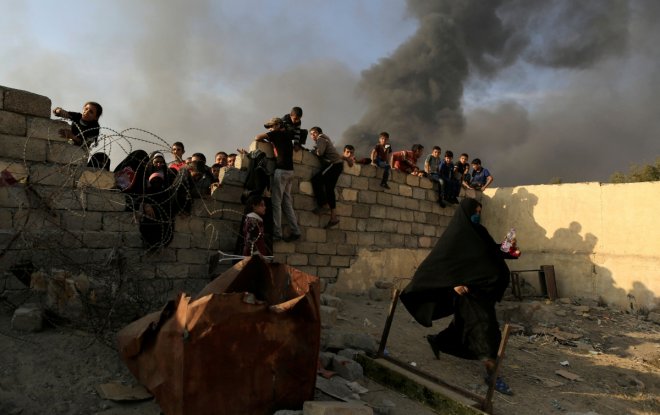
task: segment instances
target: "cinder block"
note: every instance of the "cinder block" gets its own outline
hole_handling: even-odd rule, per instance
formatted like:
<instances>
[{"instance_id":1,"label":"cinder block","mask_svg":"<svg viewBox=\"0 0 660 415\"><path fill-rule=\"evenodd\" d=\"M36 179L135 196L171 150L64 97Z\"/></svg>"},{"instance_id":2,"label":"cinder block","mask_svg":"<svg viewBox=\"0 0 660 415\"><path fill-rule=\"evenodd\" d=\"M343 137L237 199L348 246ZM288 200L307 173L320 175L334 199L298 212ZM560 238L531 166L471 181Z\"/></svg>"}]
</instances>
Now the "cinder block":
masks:
<instances>
[{"instance_id":1,"label":"cinder block","mask_svg":"<svg viewBox=\"0 0 660 415\"><path fill-rule=\"evenodd\" d=\"M308 180L315 174L319 171L319 167L315 167L302 164L294 164L294 172L293 189L297 188L296 187L296 182L300 180Z\"/></svg>"},{"instance_id":2,"label":"cinder block","mask_svg":"<svg viewBox=\"0 0 660 415\"><path fill-rule=\"evenodd\" d=\"M376 205L372 205L371 207L370 214L371 212L371 217L376 218L383 218L383 219L387 217L388 209L386 206Z\"/></svg>"},{"instance_id":3,"label":"cinder block","mask_svg":"<svg viewBox=\"0 0 660 415\"><path fill-rule=\"evenodd\" d=\"M29 167L30 183L50 186L72 187L79 172L65 165L49 164L34 164Z\"/></svg>"},{"instance_id":4,"label":"cinder block","mask_svg":"<svg viewBox=\"0 0 660 415\"><path fill-rule=\"evenodd\" d=\"M324 243L326 242L327 234L325 229L320 229L308 228L306 231L305 238L305 242L317 242Z\"/></svg>"},{"instance_id":5,"label":"cinder block","mask_svg":"<svg viewBox=\"0 0 660 415\"><path fill-rule=\"evenodd\" d=\"M304 243L292 244L282 244L278 245L277 252L286 252L285 249L289 247L289 246L293 248L293 252L296 252L304 254L316 254L318 251L318 243L313 243L306 241Z\"/></svg>"},{"instance_id":6,"label":"cinder block","mask_svg":"<svg viewBox=\"0 0 660 415\"><path fill-rule=\"evenodd\" d=\"M420 223L412 223L412 228L411 226L412 234L415 235L423 235L424 231L424 225Z\"/></svg>"},{"instance_id":7,"label":"cinder block","mask_svg":"<svg viewBox=\"0 0 660 415\"><path fill-rule=\"evenodd\" d=\"M373 219L369 218L368 220L367 218L367 226L366 230L369 232L381 232L383 231L384 223L382 219Z\"/></svg>"},{"instance_id":8,"label":"cinder block","mask_svg":"<svg viewBox=\"0 0 660 415\"><path fill-rule=\"evenodd\" d=\"M352 180L352 188L358 190L368 190L369 188L369 179L365 177L354 177Z\"/></svg>"},{"instance_id":9,"label":"cinder block","mask_svg":"<svg viewBox=\"0 0 660 415\"><path fill-rule=\"evenodd\" d=\"M430 248L434 246L437 239L426 236L422 236L420 237L419 238L419 247L422 248Z\"/></svg>"},{"instance_id":10,"label":"cinder block","mask_svg":"<svg viewBox=\"0 0 660 415\"><path fill-rule=\"evenodd\" d=\"M364 204L373 205L376 203L377 199L377 192L373 191L364 190L359 192L358 197L358 201L360 204Z\"/></svg>"},{"instance_id":11,"label":"cinder block","mask_svg":"<svg viewBox=\"0 0 660 415\"><path fill-rule=\"evenodd\" d=\"M429 180L425 178L421 178L418 176L407 174L405 182L410 186L415 187L419 187L420 183L420 179L425 180Z\"/></svg>"},{"instance_id":12,"label":"cinder block","mask_svg":"<svg viewBox=\"0 0 660 415\"><path fill-rule=\"evenodd\" d=\"M0 230L4 231L8 231L9 233L13 235L13 229L12 210L5 208L0 208ZM1 245L4 246L6 245Z\"/></svg>"},{"instance_id":13,"label":"cinder block","mask_svg":"<svg viewBox=\"0 0 660 415\"><path fill-rule=\"evenodd\" d=\"M238 153L235 160L235 165L234 163L235 168L243 171L247 171L249 169L251 161L247 154Z\"/></svg>"},{"instance_id":14,"label":"cinder block","mask_svg":"<svg viewBox=\"0 0 660 415\"><path fill-rule=\"evenodd\" d=\"M61 222L64 227L69 230L80 231L84 230L89 231L101 231L103 228L103 214L99 212L71 211L65 211L61 213Z\"/></svg>"},{"instance_id":15,"label":"cinder block","mask_svg":"<svg viewBox=\"0 0 660 415\"><path fill-rule=\"evenodd\" d=\"M413 196L411 196L415 199L423 200L427 200L427 191L418 187L414 187L413 190Z\"/></svg>"},{"instance_id":16,"label":"cinder block","mask_svg":"<svg viewBox=\"0 0 660 415\"><path fill-rule=\"evenodd\" d=\"M310 151L302 150L296 153L302 153L302 159L301 164L315 168L319 169L321 165L318 156Z\"/></svg>"},{"instance_id":17,"label":"cinder block","mask_svg":"<svg viewBox=\"0 0 660 415\"><path fill-rule=\"evenodd\" d=\"M301 181L299 185L299 192L302 194L310 196L314 196L314 192L310 181Z\"/></svg>"},{"instance_id":18,"label":"cinder block","mask_svg":"<svg viewBox=\"0 0 660 415\"><path fill-rule=\"evenodd\" d=\"M438 210L439 209L443 209L439 207L439 205L435 201L433 202L425 200L419 200L419 211L427 213L428 212L433 212Z\"/></svg>"},{"instance_id":19,"label":"cinder block","mask_svg":"<svg viewBox=\"0 0 660 415\"><path fill-rule=\"evenodd\" d=\"M191 247L191 235L185 234L179 232L175 232L173 239L169 246L176 249L187 249Z\"/></svg>"},{"instance_id":20,"label":"cinder block","mask_svg":"<svg viewBox=\"0 0 660 415\"><path fill-rule=\"evenodd\" d=\"M414 212L419 211L421 211L420 207L421 201L411 198L407 198L406 201L406 209L407 209Z\"/></svg>"},{"instance_id":21,"label":"cinder block","mask_svg":"<svg viewBox=\"0 0 660 415\"><path fill-rule=\"evenodd\" d=\"M349 267L350 265L350 257L346 256L332 256L330 265L336 267Z\"/></svg>"},{"instance_id":22,"label":"cinder block","mask_svg":"<svg viewBox=\"0 0 660 415\"><path fill-rule=\"evenodd\" d=\"M0 134L0 144L2 147L2 156L5 158L26 161L46 161L47 145L47 141L40 139L34 139L12 135Z\"/></svg>"},{"instance_id":23,"label":"cinder block","mask_svg":"<svg viewBox=\"0 0 660 415\"><path fill-rule=\"evenodd\" d=\"M27 126L26 117L22 115L11 112L0 110L0 133L5 134L13 135L22 136L26 135L27 130Z\"/></svg>"},{"instance_id":24,"label":"cinder block","mask_svg":"<svg viewBox=\"0 0 660 415\"><path fill-rule=\"evenodd\" d=\"M249 151L260 150L266 153L266 157L271 158L275 158L272 144L264 142L252 141L249 147Z\"/></svg>"},{"instance_id":25,"label":"cinder block","mask_svg":"<svg viewBox=\"0 0 660 415\"><path fill-rule=\"evenodd\" d=\"M118 191L99 190L92 188L87 188L82 190L81 190L83 198L83 205L87 210L107 212L110 211L125 211L126 202L125 195Z\"/></svg>"},{"instance_id":26,"label":"cinder block","mask_svg":"<svg viewBox=\"0 0 660 415\"><path fill-rule=\"evenodd\" d=\"M419 187L423 189L433 189L434 187L433 181L427 179L421 178L419 183ZM437 194L437 190L433 193Z\"/></svg>"},{"instance_id":27,"label":"cinder block","mask_svg":"<svg viewBox=\"0 0 660 415\"><path fill-rule=\"evenodd\" d=\"M349 166L348 163L344 162L343 171L343 173L353 176L360 176L363 168L365 166L355 163L354 162L353 166Z\"/></svg>"},{"instance_id":28,"label":"cinder block","mask_svg":"<svg viewBox=\"0 0 660 415\"><path fill-rule=\"evenodd\" d=\"M7 208L13 208L24 207L29 205L29 200L28 200L25 188L23 185L15 185L13 186L0 186L0 207Z\"/></svg>"},{"instance_id":29,"label":"cinder block","mask_svg":"<svg viewBox=\"0 0 660 415\"><path fill-rule=\"evenodd\" d=\"M358 191L354 189L344 188L340 190L341 200L343 200L349 202L356 202L357 200L358 195Z\"/></svg>"},{"instance_id":30,"label":"cinder block","mask_svg":"<svg viewBox=\"0 0 660 415\"><path fill-rule=\"evenodd\" d=\"M11 321L12 329L20 331L35 332L42 330L43 326L42 310L35 304L27 304L20 307L15 311Z\"/></svg>"},{"instance_id":31,"label":"cinder block","mask_svg":"<svg viewBox=\"0 0 660 415\"><path fill-rule=\"evenodd\" d=\"M244 190L242 186L230 185L224 185L213 192L211 196L215 200L229 202L240 203L241 197Z\"/></svg>"},{"instance_id":32,"label":"cinder block","mask_svg":"<svg viewBox=\"0 0 660 415\"><path fill-rule=\"evenodd\" d=\"M398 190L399 195L409 198L411 198L413 195L412 187L408 185L400 185L399 188L399 192Z\"/></svg>"},{"instance_id":33,"label":"cinder block","mask_svg":"<svg viewBox=\"0 0 660 415\"><path fill-rule=\"evenodd\" d=\"M308 256L303 254L292 254L287 257L287 264L293 266L304 266L309 264Z\"/></svg>"},{"instance_id":34,"label":"cinder block","mask_svg":"<svg viewBox=\"0 0 660 415\"><path fill-rule=\"evenodd\" d=\"M176 249L176 255L177 261L181 263L194 264L209 264L209 252L204 250L196 249Z\"/></svg>"},{"instance_id":35,"label":"cinder block","mask_svg":"<svg viewBox=\"0 0 660 415\"><path fill-rule=\"evenodd\" d=\"M0 171L8 171L14 179L20 182L24 182L28 175L28 170L25 164L20 163L14 160L0 160Z\"/></svg>"},{"instance_id":36,"label":"cinder block","mask_svg":"<svg viewBox=\"0 0 660 415\"><path fill-rule=\"evenodd\" d=\"M333 267L318 267L318 270L316 275L320 278L326 278L333 279L337 277L337 268Z\"/></svg>"},{"instance_id":37,"label":"cinder block","mask_svg":"<svg viewBox=\"0 0 660 415\"><path fill-rule=\"evenodd\" d=\"M88 158L88 152L85 148L69 144L65 142L50 142L46 154L46 161L53 163L63 164L75 166L86 166Z\"/></svg>"},{"instance_id":38,"label":"cinder block","mask_svg":"<svg viewBox=\"0 0 660 415\"><path fill-rule=\"evenodd\" d=\"M337 314L338 310L334 307L324 305L320 305L320 314L321 322L323 327L332 327L336 324Z\"/></svg>"},{"instance_id":39,"label":"cinder block","mask_svg":"<svg viewBox=\"0 0 660 415\"><path fill-rule=\"evenodd\" d=\"M342 202L338 202L336 207L336 211L337 215L344 217L353 215L353 205Z\"/></svg>"},{"instance_id":40,"label":"cinder block","mask_svg":"<svg viewBox=\"0 0 660 415\"><path fill-rule=\"evenodd\" d=\"M111 189L116 187L115 178L114 174L110 172L103 169L85 169L82 173L80 177L77 182L77 187L93 187L99 189Z\"/></svg>"},{"instance_id":41,"label":"cinder block","mask_svg":"<svg viewBox=\"0 0 660 415\"><path fill-rule=\"evenodd\" d=\"M330 262L330 256L328 255L312 255L310 256L309 257L309 263L310 265L319 266L328 266Z\"/></svg>"},{"instance_id":42,"label":"cinder block","mask_svg":"<svg viewBox=\"0 0 660 415\"><path fill-rule=\"evenodd\" d=\"M385 248L389 248L391 244L391 234L387 233L380 233L375 235L375 239L374 244L375 246Z\"/></svg>"},{"instance_id":43,"label":"cinder block","mask_svg":"<svg viewBox=\"0 0 660 415\"><path fill-rule=\"evenodd\" d=\"M358 236L358 244L359 246L368 247L374 244L375 239L375 235L371 233L359 233Z\"/></svg>"},{"instance_id":44,"label":"cinder block","mask_svg":"<svg viewBox=\"0 0 660 415\"><path fill-rule=\"evenodd\" d=\"M22 90L12 89L8 89L4 91L4 98L3 107L5 110L23 114L32 115L40 117L49 118L51 109L51 100L47 97Z\"/></svg>"},{"instance_id":45,"label":"cinder block","mask_svg":"<svg viewBox=\"0 0 660 415\"><path fill-rule=\"evenodd\" d=\"M418 249L418 237L411 235L405 235L404 238L405 238L404 243L406 248Z\"/></svg>"},{"instance_id":46,"label":"cinder block","mask_svg":"<svg viewBox=\"0 0 660 415\"><path fill-rule=\"evenodd\" d=\"M357 220L351 217L343 216L342 216L339 224L339 228L343 231L354 231L358 228L356 228L357 224Z\"/></svg>"},{"instance_id":47,"label":"cinder block","mask_svg":"<svg viewBox=\"0 0 660 415\"><path fill-rule=\"evenodd\" d=\"M122 234L115 232L98 232L86 231L83 235L83 242L87 247L94 248L110 248L114 247L121 246L122 240Z\"/></svg>"},{"instance_id":48,"label":"cinder block","mask_svg":"<svg viewBox=\"0 0 660 415\"><path fill-rule=\"evenodd\" d=\"M220 184L224 187L228 185L236 186L242 189L246 179L247 179L247 171L241 170L238 168L232 168L224 167L221 168L218 176Z\"/></svg>"},{"instance_id":49,"label":"cinder block","mask_svg":"<svg viewBox=\"0 0 660 415\"><path fill-rule=\"evenodd\" d=\"M335 243L319 243L318 246L318 252L319 254L330 255L336 255L337 251L337 244Z\"/></svg>"},{"instance_id":50,"label":"cinder block","mask_svg":"<svg viewBox=\"0 0 660 415\"><path fill-rule=\"evenodd\" d=\"M55 142L67 143L67 137L60 137L59 132L61 129L70 130L70 126L67 122L60 120L56 120L34 117L27 117L27 136L31 138L39 138Z\"/></svg>"},{"instance_id":51,"label":"cinder block","mask_svg":"<svg viewBox=\"0 0 660 415\"><path fill-rule=\"evenodd\" d=\"M337 187L340 188L350 188L353 186L351 185L353 177L348 175L340 175L337 182Z\"/></svg>"},{"instance_id":52,"label":"cinder block","mask_svg":"<svg viewBox=\"0 0 660 415\"><path fill-rule=\"evenodd\" d=\"M80 192L73 189L68 189L49 186L34 186L35 191L54 209L70 209L75 210L84 208L84 195Z\"/></svg>"}]
</instances>

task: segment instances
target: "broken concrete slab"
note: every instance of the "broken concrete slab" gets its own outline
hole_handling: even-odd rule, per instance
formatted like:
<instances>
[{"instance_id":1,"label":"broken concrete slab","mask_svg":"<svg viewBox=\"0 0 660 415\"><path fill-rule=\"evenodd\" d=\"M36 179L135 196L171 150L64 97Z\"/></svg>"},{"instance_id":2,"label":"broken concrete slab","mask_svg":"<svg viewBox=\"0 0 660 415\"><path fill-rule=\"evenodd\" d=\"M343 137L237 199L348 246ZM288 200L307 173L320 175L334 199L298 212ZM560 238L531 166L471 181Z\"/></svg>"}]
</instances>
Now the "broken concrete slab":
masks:
<instances>
[{"instance_id":1,"label":"broken concrete slab","mask_svg":"<svg viewBox=\"0 0 660 415\"><path fill-rule=\"evenodd\" d=\"M18 331L31 332L37 332L43 330L43 313L39 305L30 303L22 306L15 310L11 322L11 328Z\"/></svg>"},{"instance_id":2,"label":"broken concrete slab","mask_svg":"<svg viewBox=\"0 0 660 415\"><path fill-rule=\"evenodd\" d=\"M304 403L303 408L303 415L373 415L373 410L364 404L358 403L341 402L331 401L309 401Z\"/></svg>"},{"instance_id":3,"label":"broken concrete slab","mask_svg":"<svg viewBox=\"0 0 660 415\"><path fill-rule=\"evenodd\" d=\"M96 385L96 390L101 398L114 401L137 401L149 399L153 397L142 385L126 385L119 382L110 382L108 383Z\"/></svg>"},{"instance_id":4,"label":"broken concrete slab","mask_svg":"<svg viewBox=\"0 0 660 415\"><path fill-rule=\"evenodd\" d=\"M350 381L353 381L362 379L364 375L363 369L361 365L355 361L349 358L338 355L334 355L332 363L332 370L336 372L341 377Z\"/></svg>"}]
</instances>

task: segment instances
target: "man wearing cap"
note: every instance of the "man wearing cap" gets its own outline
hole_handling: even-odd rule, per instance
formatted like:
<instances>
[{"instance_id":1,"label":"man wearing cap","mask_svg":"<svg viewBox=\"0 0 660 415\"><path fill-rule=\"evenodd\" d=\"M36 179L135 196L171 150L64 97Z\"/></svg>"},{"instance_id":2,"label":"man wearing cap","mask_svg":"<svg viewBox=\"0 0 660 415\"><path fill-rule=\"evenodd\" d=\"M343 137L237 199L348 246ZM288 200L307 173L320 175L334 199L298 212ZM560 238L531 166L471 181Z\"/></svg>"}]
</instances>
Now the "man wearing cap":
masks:
<instances>
[{"instance_id":1,"label":"man wearing cap","mask_svg":"<svg viewBox=\"0 0 660 415\"><path fill-rule=\"evenodd\" d=\"M273 145L276 158L276 166L271 185L271 192L273 211L273 241L282 240L282 232L281 221L282 211L286 216L291 228L291 235L285 240L288 242L296 240L300 238L300 230L298 226L297 219L293 207L291 192L293 173L293 155L292 132L285 129L282 119L278 118L272 118L263 125L269 132L259 134L255 137L255 141L265 141L269 142Z\"/></svg>"}]
</instances>

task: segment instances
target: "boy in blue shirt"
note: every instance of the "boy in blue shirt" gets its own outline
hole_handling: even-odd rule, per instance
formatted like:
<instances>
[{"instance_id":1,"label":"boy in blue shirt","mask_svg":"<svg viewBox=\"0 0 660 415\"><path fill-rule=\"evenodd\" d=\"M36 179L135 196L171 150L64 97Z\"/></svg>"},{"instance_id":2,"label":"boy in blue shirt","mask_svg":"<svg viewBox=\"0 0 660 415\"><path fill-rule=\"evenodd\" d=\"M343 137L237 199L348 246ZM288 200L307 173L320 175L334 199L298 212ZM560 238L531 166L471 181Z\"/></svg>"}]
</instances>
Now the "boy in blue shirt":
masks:
<instances>
[{"instance_id":1,"label":"boy in blue shirt","mask_svg":"<svg viewBox=\"0 0 660 415\"><path fill-rule=\"evenodd\" d=\"M483 167L479 158L475 158L472 162L472 173L469 177L469 182L467 181L468 177L466 177L466 181L464 181L464 185L469 189L479 190L483 191L493 182L493 177L487 169Z\"/></svg>"}]
</instances>

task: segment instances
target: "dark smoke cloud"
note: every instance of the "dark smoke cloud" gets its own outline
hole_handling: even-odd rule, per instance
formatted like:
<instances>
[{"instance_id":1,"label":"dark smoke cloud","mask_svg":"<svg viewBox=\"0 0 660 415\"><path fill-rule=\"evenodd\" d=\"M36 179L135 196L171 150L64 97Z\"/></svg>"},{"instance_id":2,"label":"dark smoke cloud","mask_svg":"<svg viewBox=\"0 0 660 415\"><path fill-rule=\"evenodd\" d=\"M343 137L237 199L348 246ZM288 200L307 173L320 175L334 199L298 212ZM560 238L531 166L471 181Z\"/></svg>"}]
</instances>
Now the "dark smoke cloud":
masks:
<instances>
[{"instance_id":1,"label":"dark smoke cloud","mask_svg":"<svg viewBox=\"0 0 660 415\"><path fill-rule=\"evenodd\" d=\"M652 107L658 84L658 51L649 46L660 39L653 23L658 16L658 6L651 2L612 0L533 2L520 0L500 1L438 1L408 0L409 13L419 20L419 30L390 56L363 73L358 90L370 105L362 119L347 130L344 138L366 152L376 142L375 135L382 130L390 131L395 148L409 148L415 141L429 147L436 144L483 159L493 172L499 185L546 183L554 176L566 181L606 180L614 170L627 169L628 164L650 154L651 160L660 153L656 135L660 127ZM519 92L524 84L534 93L527 96L507 95L507 87ZM481 97L465 108L463 91L470 88L471 97Z\"/></svg>"}]
</instances>

